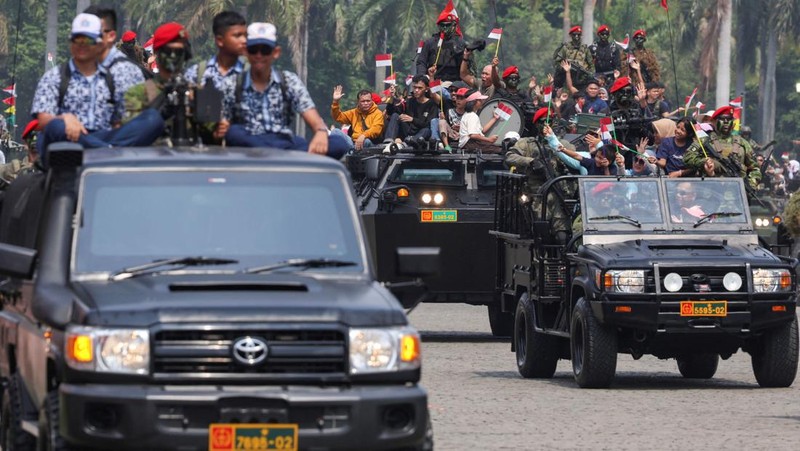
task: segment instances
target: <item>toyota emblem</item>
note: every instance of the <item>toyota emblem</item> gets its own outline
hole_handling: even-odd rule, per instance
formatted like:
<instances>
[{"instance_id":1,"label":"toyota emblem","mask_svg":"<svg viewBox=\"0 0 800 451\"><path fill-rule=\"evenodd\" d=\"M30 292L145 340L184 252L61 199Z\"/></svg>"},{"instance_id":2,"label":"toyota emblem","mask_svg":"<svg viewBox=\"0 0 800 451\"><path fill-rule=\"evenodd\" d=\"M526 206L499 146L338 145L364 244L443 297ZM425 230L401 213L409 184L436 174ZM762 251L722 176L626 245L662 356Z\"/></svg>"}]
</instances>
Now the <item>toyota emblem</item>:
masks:
<instances>
[{"instance_id":1,"label":"toyota emblem","mask_svg":"<svg viewBox=\"0 0 800 451\"><path fill-rule=\"evenodd\" d=\"M268 352L267 344L263 339L247 336L238 339L233 343L232 352L235 359L240 363L246 365L253 366L262 362L266 359Z\"/></svg>"}]
</instances>

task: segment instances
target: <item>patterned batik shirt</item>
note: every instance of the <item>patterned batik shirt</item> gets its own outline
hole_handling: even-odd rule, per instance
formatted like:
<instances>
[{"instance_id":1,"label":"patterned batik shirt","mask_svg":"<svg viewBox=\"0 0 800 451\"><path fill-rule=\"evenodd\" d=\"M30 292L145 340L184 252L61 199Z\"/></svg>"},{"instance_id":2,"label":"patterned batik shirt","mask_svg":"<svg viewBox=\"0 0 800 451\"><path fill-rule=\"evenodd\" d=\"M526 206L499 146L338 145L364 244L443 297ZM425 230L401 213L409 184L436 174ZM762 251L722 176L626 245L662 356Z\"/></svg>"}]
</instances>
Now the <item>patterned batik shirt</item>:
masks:
<instances>
[{"instance_id":1,"label":"patterned batik shirt","mask_svg":"<svg viewBox=\"0 0 800 451\"><path fill-rule=\"evenodd\" d=\"M35 119L39 113L46 113L56 116L66 113L74 114L88 131L108 130L112 128L113 123L119 120L122 116L121 106L123 102L120 90L116 89L114 102L110 97L110 92L103 75L106 71L101 65L93 76L87 77L81 73L70 58L69 65L71 76L61 107L58 104L59 90L61 78L61 66L54 67L46 72L39 82L36 89L31 110L31 114Z\"/></svg>"},{"instance_id":2,"label":"patterned batik shirt","mask_svg":"<svg viewBox=\"0 0 800 451\"><path fill-rule=\"evenodd\" d=\"M121 93L124 100L124 95L131 87L144 82L145 79L141 68L127 58L127 56L115 47L112 47L107 57L100 63L104 68L109 69L115 84L115 89L117 93ZM124 112L124 104L121 104L119 110Z\"/></svg>"},{"instance_id":3,"label":"patterned batik shirt","mask_svg":"<svg viewBox=\"0 0 800 451\"><path fill-rule=\"evenodd\" d=\"M292 72L272 70L270 82L264 92L259 92L254 89L251 82L250 73L245 74L242 93L242 100L235 118L234 122L244 124L247 131L252 135L259 135L267 133L293 134L289 127L291 117L285 117L284 106L284 101L281 88L281 76L285 77L287 99L291 102L291 109L295 112L301 114L316 107L305 86L298 76Z\"/></svg>"},{"instance_id":4,"label":"patterned batik shirt","mask_svg":"<svg viewBox=\"0 0 800 451\"><path fill-rule=\"evenodd\" d=\"M214 86L223 93L223 116L231 119L235 101L235 89L238 76L244 71L245 65L241 60L237 60L236 64L224 75L220 71L216 56L207 61L205 70L202 79L202 85L211 80ZM199 64L194 64L185 71L185 77L188 82L197 85L198 81L197 73L199 69Z\"/></svg>"}]
</instances>

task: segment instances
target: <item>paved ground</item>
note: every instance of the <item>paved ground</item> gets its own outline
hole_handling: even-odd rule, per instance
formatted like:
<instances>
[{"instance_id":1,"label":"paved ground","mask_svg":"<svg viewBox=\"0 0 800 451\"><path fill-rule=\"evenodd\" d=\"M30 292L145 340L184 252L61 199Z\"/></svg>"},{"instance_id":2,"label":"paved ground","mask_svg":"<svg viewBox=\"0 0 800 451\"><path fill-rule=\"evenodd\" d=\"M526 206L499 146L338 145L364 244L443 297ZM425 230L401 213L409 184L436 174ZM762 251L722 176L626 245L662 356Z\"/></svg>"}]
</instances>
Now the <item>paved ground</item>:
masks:
<instances>
[{"instance_id":1,"label":"paved ground","mask_svg":"<svg viewBox=\"0 0 800 451\"><path fill-rule=\"evenodd\" d=\"M722 362L714 379L705 381L682 379L673 360L663 361L647 356L635 362L630 356L619 356L616 381L611 389L595 390L578 389L574 382L569 361L560 361L553 380L524 380L518 374L509 342L493 339L489 331L486 308L456 304L423 304L410 315L411 321L423 334L423 384L428 391L437 450L618 449L800 449L800 378L789 389L759 389L752 373L749 354L739 353Z\"/></svg>"}]
</instances>

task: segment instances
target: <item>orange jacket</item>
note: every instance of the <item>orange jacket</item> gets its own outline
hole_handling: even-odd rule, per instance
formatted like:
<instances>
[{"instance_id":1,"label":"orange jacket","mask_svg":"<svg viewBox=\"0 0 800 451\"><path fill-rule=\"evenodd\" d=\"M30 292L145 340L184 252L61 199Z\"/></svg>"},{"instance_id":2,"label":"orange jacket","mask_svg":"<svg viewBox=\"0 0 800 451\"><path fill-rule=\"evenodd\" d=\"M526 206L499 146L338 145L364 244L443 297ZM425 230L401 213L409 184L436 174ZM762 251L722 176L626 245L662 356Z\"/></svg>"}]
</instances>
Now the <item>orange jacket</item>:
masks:
<instances>
[{"instance_id":1,"label":"orange jacket","mask_svg":"<svg viewBox=\"0 0 800 451\"><path fill-rule=\"evenodd\" d=\"M331 107L331 115L334 120L342 124L350 124L352 131L352 138L356 141L362 134L368 139L375 140L383 135L384 127L384 121L383 112L373 103L368 113L364 115L356 108L342 112L338 102L334 102Z\"/></svg>"}]
</instances>

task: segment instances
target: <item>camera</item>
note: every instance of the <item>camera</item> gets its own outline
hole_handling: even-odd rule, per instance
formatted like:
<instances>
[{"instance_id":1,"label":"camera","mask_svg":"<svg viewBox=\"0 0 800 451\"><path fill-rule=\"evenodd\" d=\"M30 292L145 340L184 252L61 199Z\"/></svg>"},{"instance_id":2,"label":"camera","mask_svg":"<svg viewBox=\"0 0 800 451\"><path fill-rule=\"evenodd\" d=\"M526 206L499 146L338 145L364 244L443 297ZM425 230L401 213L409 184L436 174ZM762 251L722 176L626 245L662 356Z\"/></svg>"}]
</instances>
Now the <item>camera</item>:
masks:
<instances>
[{"instance_id":1,"label":"camera","mask_svg":"<svg viewBox=\"0 0 800 451\"><path fill-rule=\"evenodd\" d=\"M486 47L486 41L482 39L478 39L466 46L466 49L470 51L483 51Z\"/></svg>"}]
</instances>

